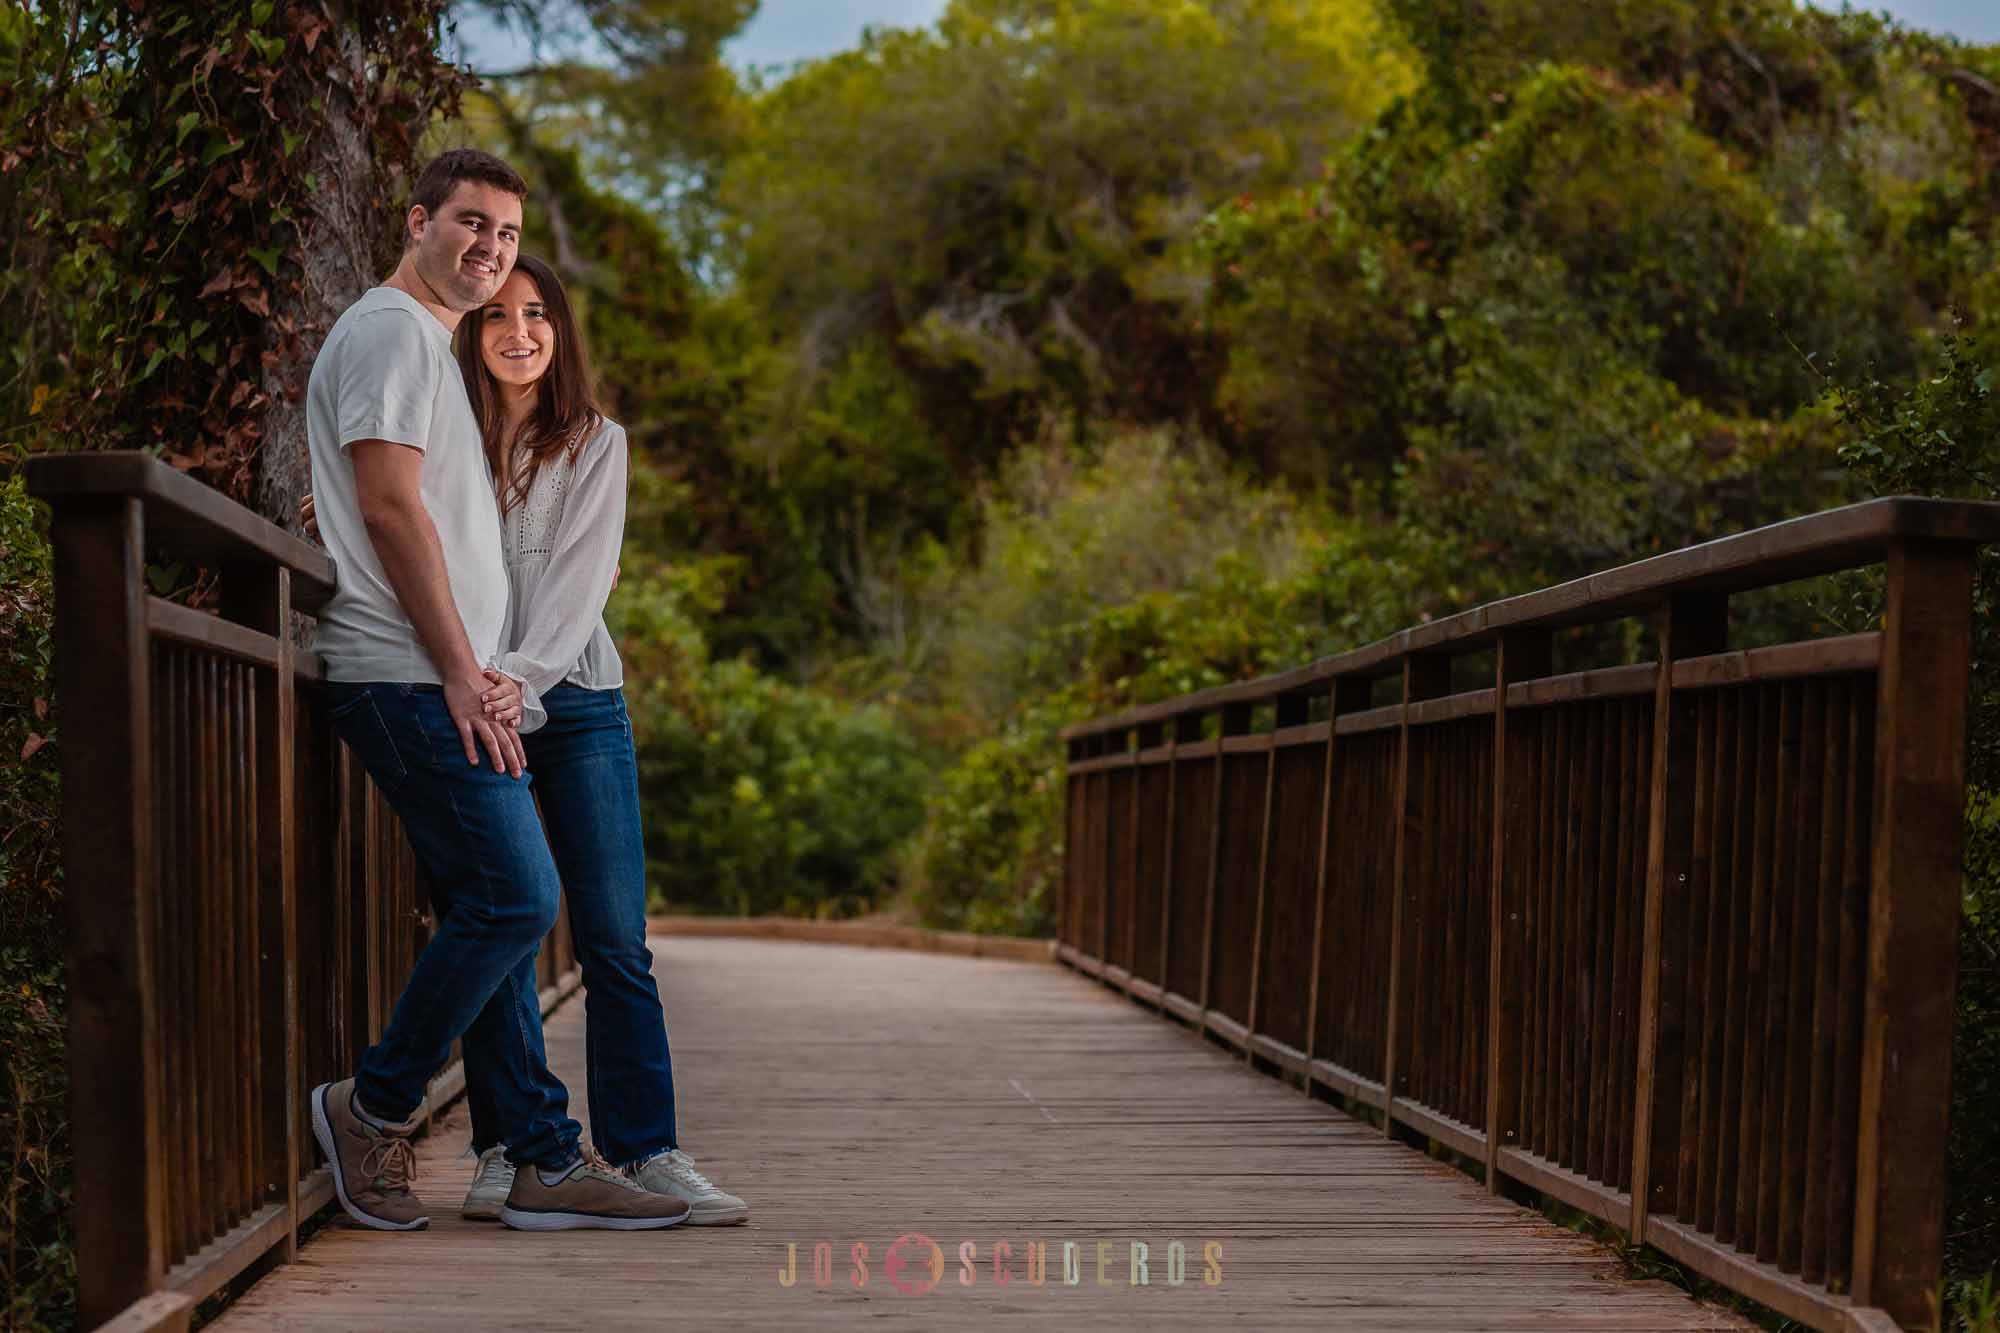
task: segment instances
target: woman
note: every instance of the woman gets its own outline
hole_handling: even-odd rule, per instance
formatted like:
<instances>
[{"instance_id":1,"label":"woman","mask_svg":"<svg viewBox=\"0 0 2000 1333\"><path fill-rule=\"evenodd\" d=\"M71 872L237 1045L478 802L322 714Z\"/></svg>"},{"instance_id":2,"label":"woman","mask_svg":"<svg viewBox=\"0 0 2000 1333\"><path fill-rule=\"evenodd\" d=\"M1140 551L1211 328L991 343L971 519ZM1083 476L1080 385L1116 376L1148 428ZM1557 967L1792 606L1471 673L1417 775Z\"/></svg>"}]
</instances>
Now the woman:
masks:
<instances>
[{"instance_id":1,"label":"woman","mask_svg":"<svg viewBox=\"0 0 2000 1333\"><path fill-rule=\"evenodd\" d=\"M627 437L596 405L579 328L560 280L543 261L522 253L511 276L486 306L461 321L455 350L499 493L504 549L511 584L510 623L499 667L526 682L522 693L546 713L546 723L521 736L552 853L562 880L586 997L587 1089L593 1146L642 1188L688 1201L690 1225L722 1225L747 1219L745 1202L715 1187L678 1147L668 1035L645 941L644 860L632 733L623 700L621 660L601 617L620 559L627 483ZM515 1173L498 1138L495 1089L512 1086L534 1096L567 1097L561 1085L535 1076L520 1039L541 1041L540 1015L511 1013L510 1004L536 1002L535 956L523 959L514 985L502 987L463 1040L464 1063L477 1169L462 1211L467 1218L498 1219ZM488 712L518 725L520 704L505 712L489 699Z\"/></svg>"}]
</instances>

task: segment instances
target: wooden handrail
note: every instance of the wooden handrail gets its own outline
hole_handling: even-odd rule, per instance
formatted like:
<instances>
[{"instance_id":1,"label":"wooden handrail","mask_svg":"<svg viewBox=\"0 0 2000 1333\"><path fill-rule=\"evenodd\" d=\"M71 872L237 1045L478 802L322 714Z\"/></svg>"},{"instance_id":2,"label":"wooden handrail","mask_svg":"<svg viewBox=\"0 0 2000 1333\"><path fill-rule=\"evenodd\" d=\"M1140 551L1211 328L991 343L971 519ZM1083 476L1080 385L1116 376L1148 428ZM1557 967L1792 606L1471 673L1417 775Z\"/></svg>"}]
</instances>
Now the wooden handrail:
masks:
<instances>
[{"instance_id":1,"label":"wooden handrail","mask_svg":"<svg viewBox=\"0 0 2000 1333\"><path fill-rule=\"evenodd\" d=\"M1104 717L1064 731L1069 779L1058 957L1294 1076L1379 1112L1392 1135L1441 1143L1482 1166L1490 1189L1510 1179L1609 1221L1698 1271L1817 1329L1934 1327L1941 1264L1970 660L1971 575L1978 545L2000 539L2000 505L1893 498L1810 516L1656 557L1439 620L1294 670ZM1887 616L1880 632L1730 651L1729 595L1870 564L1884 566ZM1655 661L1554 674L1554 631L1641 615L1655 619ZM1455 690L1451 661L1490 651L1488 677ZM1372 682L1401 676L1399 702L1374 703Z\"/></svg>"},{"instance_id":2,"label":"wooden handrail","mask_svg":"<svg viewBox=\"0 0 2000 1333\"><path fill-rule=\"evenodd\" d=\"M1272 702L1279 698L1316 693L1333 678L1378 679L1397 676L1407 655L1430 652L1467 653L1491 647L1504 632L1563 628L1653 613L1673 595L1693 592L1736 593L1884 562L1890 544L1918 539L1978 545L2000 541L2000 504L1890 496L1798 518L1645 559L1548 588L1491 603L1397 632L1378 641L1280 673L1209 689L1070 726L1060 734L1065 741L1101 735L1185 715L1215 712L1231 704Z\"/></svg>"},{"instance_id":3,"label":"wooden handrail","mask_svg":"<svg viewBox=\"0 0 2000 1333\"><path fill-rule=\"evenodd\" d=\"M70 1120L76 1167L73 1211L80 1327L169 1327L254 1264L293 1256L300 1225L333 1200L304 1119L306 1088L350 1073L381 1027L428 930L426 897L399 823L331 730L316 659L294 648L293 614L323 606L335 590L335 567L323 553L144 453L85 453L31 458L28 489L51 505L68 953ZM150 595L145 563L154 553L216 571L220 614L196 611ZM544 944L539 965L545 1004L575 983L566 916ZM463 1085L456 1064L431 1083L431 1110Z\"/></svg>"}]
</instances>

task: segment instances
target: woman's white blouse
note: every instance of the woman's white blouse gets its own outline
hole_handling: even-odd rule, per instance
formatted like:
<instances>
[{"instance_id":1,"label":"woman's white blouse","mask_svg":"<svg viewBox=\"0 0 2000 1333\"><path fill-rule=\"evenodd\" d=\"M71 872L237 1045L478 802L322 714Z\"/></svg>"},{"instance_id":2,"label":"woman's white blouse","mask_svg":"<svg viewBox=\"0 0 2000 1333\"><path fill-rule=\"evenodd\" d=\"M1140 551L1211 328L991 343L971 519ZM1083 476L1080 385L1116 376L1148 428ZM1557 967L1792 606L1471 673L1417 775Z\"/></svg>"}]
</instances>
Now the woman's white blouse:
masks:
<instances>
[{"instance_id":1,"label":"woman's white blouse","mask_svg":"<svg viewBox=\"0 0 2000 1333\"><path fill-rule=\"evenodd\" d=\"M502 517L503 545L511 592L509 618L499 669L523 679L535 698L562 682L599 690L622 686L622 663L602 617L621 552L628 482L627 438L623 428L608 419L572 457L559 457L539 470L525 499Z\"/></svg>"}]
</instances>

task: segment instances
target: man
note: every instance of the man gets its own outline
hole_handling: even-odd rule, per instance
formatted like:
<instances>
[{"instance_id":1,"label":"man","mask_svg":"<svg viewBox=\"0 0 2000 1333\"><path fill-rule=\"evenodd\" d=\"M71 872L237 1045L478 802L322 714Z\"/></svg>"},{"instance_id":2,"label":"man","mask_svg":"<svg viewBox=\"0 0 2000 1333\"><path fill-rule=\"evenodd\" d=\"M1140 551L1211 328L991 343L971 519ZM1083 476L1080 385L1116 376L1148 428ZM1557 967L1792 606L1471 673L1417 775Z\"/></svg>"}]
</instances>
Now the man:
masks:
<instances>
[{"instance_id":1,"label":"man","mask_svg":"<svg viewBox=\"0 0 2000 1333\"><path fill-rule=\"evenodd\" d=\"M522 683L494 671L509 602L495 489L449 341L461 317L491 299L513 267L527 187L509 166L488 154L463 148L442 154L420 173L407 215L404 253L387 283L368 292L337 320L313 366L306 402L317 524L339 571L339 591L320 617L318 636L336 728L397 812L430 881L439 926L415 964L380 1041L365 1053L355 1077L314 1089L311 1118L343 1208L365 1227L416 1230L429 1221L411 1189L415 1158L409 1140L429 1082L460 1035L511 1045L533 1075L498 1107L517 1172L501 1220L523 1229L668 1227L686 1218L685 1202L642 1190L579 1148L580 1127L567 1113L567 1090L547 1071L539 1026L504 1016L539 1013L532 996L483 1009L550 929L559 907L559 881L523 772L520 737L488 715L486 704L512 705ZM543 717L537 699L519 699L529 730Z\"/></svg>"}]
</instances>

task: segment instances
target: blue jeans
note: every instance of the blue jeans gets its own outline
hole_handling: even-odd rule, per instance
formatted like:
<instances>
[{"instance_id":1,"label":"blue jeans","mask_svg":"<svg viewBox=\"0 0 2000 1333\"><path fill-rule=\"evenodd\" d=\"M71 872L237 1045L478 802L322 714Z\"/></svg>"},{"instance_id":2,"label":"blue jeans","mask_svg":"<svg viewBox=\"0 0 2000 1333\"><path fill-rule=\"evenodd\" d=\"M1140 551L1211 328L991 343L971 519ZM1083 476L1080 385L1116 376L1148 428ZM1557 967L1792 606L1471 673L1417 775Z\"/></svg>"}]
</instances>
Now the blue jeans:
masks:
<instances>
[{"instance_id":1,"label":"blue jeans","mask_svg":"<svg viewBox=\"0 0 2000 1333\"><path fill-rule=\"evenodd\" d=\"M568 904L570 925L585 988L588 1107L593 1142L609 1161L621 1167L677 1146L673 1079L666 1024L646 942L645 864L632 733L621 690L589 690L564 683L541 695L549 718L542 728L522 736L547 835ZM492 1038L529 1022L523 1008L535 1005L533 953L517 963L514 984L495 993L480 1024L468 1034L463 1049L474 1149L505 1142L513 1159L516 1145L505 1114L507 1099L522 1090L561 1091L544 1065L525 1058L521 1044Z\"/></svg>"},{"instance_id":2,"label":"blue jeans","mask_svg":"<svg viewBox=\"0 0 2000 1333\"><path fill-rule=\"evenodd\" d=\"M370 1113L388 1120L407 1120L421 1104L430 1078L447 1062L453 1040L463 1036L466 1047L507 1051L513 1066L533 1072L493 1103L516 1161L556 1168L575 1160L581 1127L567 1114L567 1090L547 1069L532 972L534 954L558 915L560 882L525 779L514 779L484 763L470 766L439 686L398 683L332 684L328 687L334 726L398 815L429 882L437 928L418 957L380 1040L364 1054L357 1076L357 1096ZM529 969L525 996L520 995L522 961ZM495 1007L496 995L512 1002Z\"/></svg>"}]
</instances>

